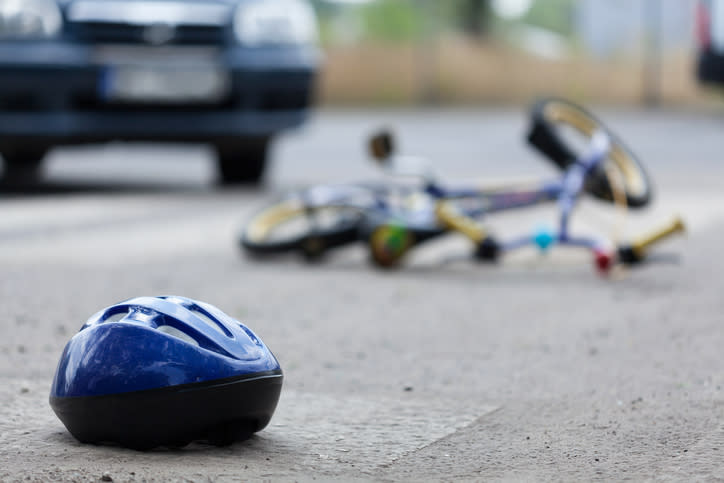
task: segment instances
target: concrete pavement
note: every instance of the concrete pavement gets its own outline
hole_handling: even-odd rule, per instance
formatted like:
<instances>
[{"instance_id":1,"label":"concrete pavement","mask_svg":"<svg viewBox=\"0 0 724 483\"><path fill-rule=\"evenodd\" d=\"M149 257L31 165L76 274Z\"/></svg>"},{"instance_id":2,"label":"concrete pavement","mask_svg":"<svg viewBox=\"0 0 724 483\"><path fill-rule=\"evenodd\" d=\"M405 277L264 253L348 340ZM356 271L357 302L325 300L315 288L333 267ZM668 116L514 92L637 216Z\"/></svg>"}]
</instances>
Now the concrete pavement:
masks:
<instances>
[{"instance_id":1,"label":"concrete pavement","mask_svg":"<svg viewBox=\"0 0 724 483\"><path fill-rule=\"evenodd\" d=\"M99 480L105 473L115 481L140 480L519 480L715 480L724 478L724 377L720 240L724 232L721 188L720 119L652 112L604 112L606 118L642 156L658 183L657 205L628 224L653 224L676 209L691 221L691 236L662 246L662 253L677 255L611 281L596 277L587 255L555 253L543 258L528 251L495 267L470 264L468 244L455 236L420 251L398 272L371 269L361 247L334 254L324 264L311 266L293 257L261 264L240 255L233 240L244 218L275 191L312 181L337 181L378 176L361 155L362 133L380 122L399 126L406 151L431 155L452 180L482 174L497 178L554 173L519 143L524 118L514 111L452 112L322 113L306 132L289 136L277 146L269 190L214 191L207 150L169 147L84 149L54 153L49 166L49 183L29 197L11 193L0 198L0 252L3 335L0 350L0 480ZM142 453L118 448L81 445L68 434L47 405L48 388L62 347L87 317L100 308L133 295L175 293L211 302L250 325L277 354L286 376L281 403L269 427L250 440L222 449L195 444L183 450ZM546 209L513 217L493 217L490 223L503 233L526 231L553 213ZM600 205L588 203L583 212L607 219Z\"/></svg>"}]
</instances>

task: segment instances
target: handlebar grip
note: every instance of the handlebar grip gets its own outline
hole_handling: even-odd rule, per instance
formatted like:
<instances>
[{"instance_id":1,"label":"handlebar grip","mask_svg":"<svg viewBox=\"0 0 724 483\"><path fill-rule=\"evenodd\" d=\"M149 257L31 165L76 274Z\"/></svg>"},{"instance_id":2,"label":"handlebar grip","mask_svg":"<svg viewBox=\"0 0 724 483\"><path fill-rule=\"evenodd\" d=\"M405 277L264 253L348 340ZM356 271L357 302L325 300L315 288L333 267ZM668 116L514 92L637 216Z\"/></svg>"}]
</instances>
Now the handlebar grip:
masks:
<instances>
[{"instance_id":1,"label":"handlebar grip","mask_svg":"<svg viewBox=\"0 0 724 483\"><path fill-rule=\"evenodd\" d=\"M461 233L473 241L474 243L479 244L488 237L486 231L471 218L455 210L449 202L442 201L436 204L435 213L438 220L447 228Z\"/></svg>"},{"instance_id":2,"label":"handlebar grip","mask_svg":"<svg viewBox=\"0 0 724 483\"><path fill-rule=\"evenodd\" d=\"M677 216L669 223L633 241L630 245L619 248L619 258L623 263L632 264L640 262L645 258L647 250L653 245L667 238L676 234L685 232L685 225L681 217Z\"/></svg>"}]
</instances>

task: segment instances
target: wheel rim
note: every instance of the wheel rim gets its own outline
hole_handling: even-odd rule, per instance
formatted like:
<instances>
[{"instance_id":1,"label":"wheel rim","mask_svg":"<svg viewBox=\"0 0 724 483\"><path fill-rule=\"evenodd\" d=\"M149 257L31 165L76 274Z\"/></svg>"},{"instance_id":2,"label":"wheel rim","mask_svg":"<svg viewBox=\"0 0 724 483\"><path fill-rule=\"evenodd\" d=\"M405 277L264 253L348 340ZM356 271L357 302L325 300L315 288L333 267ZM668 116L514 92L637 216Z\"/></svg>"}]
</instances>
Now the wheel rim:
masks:
<instances>
[{"instance_id":1,"label":"wheel rim","mask_svg":"<svg viewBox=\"0 0 724 483\"><path fill-rule=\"evenodd\" d=\"M622 175L626 193L633 196L643 196L647 190L646 181L637 164L626 152L616 140L612 139L611 149L607 161L613 162ZM544 116L547 120L565 124L570 126L580 133L590 138L597 129L598 123L585 113L571 106L557 102L551 102L544 109Z\"/></svg>"},{"instance_id":2,"label":"wheel rim","mask_svg":"<svg viewBox=\"0 0 724 483\"><path fill-rule=\"evenodd\" d=\"M288 220L300 215L304 209L297 203L291 201L276 205L265 210L255 216L247 226L245 232L247 240L257 243L261 243L267 240L274 228Z\"/></svg>"},{"instance_id":3,"label":"wheel rim","mask_svg":"<svg viewBox=\"0 0 724 483\"><path fill-rule=\"evenodd\" d=\"M311 208L305 207L299 200L291 200L271 207L255 216L247 226L245 232L245 237L248 242L255 244L263 244L282 243L286 241L297 240L317 232L331 231L352 222L352 218L358 214L357 210L348 207L332 206L327 206Z\"/></svg>"}]
</instances>

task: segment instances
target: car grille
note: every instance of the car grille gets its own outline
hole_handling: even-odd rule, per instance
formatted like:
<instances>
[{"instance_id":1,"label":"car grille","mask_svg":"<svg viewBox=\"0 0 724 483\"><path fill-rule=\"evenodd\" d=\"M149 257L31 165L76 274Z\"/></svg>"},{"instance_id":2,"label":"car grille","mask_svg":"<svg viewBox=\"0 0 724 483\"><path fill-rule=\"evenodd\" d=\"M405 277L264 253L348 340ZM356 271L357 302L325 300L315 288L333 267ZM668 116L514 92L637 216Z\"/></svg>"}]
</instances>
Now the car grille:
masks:
<instances>
[{"instance_id":1,"label":"car grille","mask_svg":"<svg viewBox=\"0 0 724 483\"><path fill-rule=\"evenodd\" d=\"M86 43L156 43L149 41L146 32L148 27L121 24L99 23L84 23L70 26L72 35L76 40ZM225 42L225 34L224 29L218 27L198 26L185 26L183 27L176 27L173 37L162 43L173 45L217 45Z\"/></svg>"},{"instance_id":2,"label":"car grille","mask_svg":"<svg viewBox=\"0 0 724 483\"><path fill-rule=\"evenodd\" d=\"M67 30L70 36L82 43L119 43L130 44L141 43L159 45L217 45L225 42L228 32L228 26L232 12L228 5L211 2L199 3L160 1L135 2L106 0L78 0L70 5L67 11Z\"/></svg>"}]
</instances>

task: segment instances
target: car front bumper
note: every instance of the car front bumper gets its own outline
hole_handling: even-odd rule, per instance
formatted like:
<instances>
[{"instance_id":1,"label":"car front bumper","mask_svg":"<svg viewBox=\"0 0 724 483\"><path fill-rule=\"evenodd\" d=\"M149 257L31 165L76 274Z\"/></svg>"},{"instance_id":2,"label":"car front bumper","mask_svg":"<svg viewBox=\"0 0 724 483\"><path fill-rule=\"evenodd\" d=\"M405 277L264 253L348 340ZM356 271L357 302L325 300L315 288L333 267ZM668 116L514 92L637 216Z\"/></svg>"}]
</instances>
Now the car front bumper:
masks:
<instances>
[{"instance_id":1,"label":"car front bumper","mask_svg":"<svg viewBox=\"0 0 724 483\"><path fill-rule=\"evenodd\" d=\"M7 42L0 45L0 144L31 139L44 139L53 144L115 140L144 140L199 141L232 136L266 136L283 129L297 126L304 121L311 103L320 56L315 47L297 47L248 49L239 47L211 50L211 62L224 74L228 84L223 97L209 102L119 102L105 98L104 80L111 68L130 63L144 64L153 68L167 62L165 55L177 58L186 51L180 49L137 46L110 49L110 54L99 55L100 47L55 41L51 42ZM180 57L184 65L193 67L195 60ZM113 55L116 50L124 53L115 61ZM206 60L197 67L206 68Z\"/></svg>"}]
</instances>

